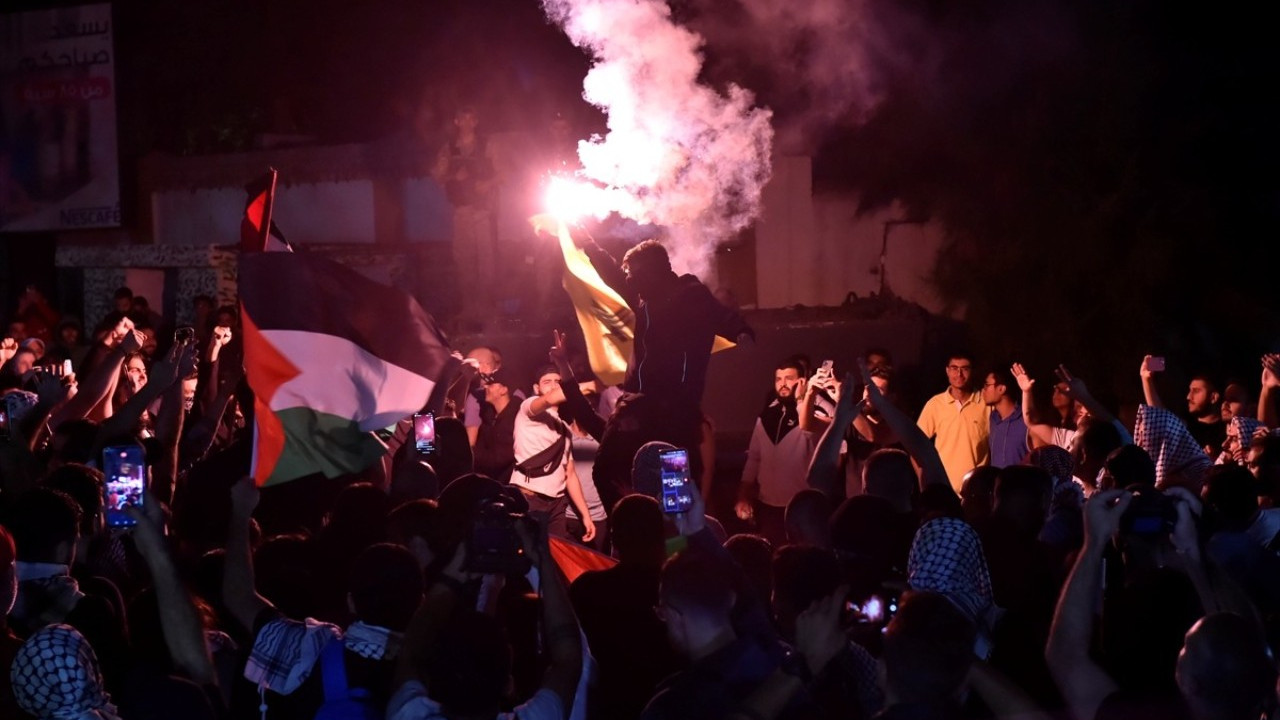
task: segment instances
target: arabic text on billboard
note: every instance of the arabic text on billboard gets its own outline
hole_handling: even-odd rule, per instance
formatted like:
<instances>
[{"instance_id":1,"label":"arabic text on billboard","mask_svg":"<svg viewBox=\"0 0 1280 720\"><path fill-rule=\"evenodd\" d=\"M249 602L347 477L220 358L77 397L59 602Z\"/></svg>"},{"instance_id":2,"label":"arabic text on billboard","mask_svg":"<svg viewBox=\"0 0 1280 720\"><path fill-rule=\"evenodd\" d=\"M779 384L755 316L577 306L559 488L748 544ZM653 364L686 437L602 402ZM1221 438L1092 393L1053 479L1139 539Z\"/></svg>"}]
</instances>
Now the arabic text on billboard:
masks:
<instances>
[{"instance_id":1,"label":"arabic text on billboard","mask_svg":"<svg viewBox=\"0 0 1280 720\"><path fill-rule=\"evenodd\" d=\"M120 218L113 38L110 4L99 4L49 10L0 15L0 232L40 231L119 226Z\"/></svg>"}]
</instances>

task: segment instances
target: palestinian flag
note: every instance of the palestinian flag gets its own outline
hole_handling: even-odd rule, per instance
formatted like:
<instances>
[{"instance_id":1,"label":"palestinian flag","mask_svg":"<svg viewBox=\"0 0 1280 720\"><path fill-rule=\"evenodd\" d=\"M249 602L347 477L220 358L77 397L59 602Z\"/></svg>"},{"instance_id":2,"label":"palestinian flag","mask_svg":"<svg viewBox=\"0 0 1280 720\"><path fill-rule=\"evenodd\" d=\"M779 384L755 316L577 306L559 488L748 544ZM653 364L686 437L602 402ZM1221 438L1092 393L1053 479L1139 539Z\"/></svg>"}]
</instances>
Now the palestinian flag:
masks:
<instances>
[{"instance_id":1,"label":"palestinian flag","mask_svg":"<svg viewBox=\"0 0 1280 720\"><path fill-rule=\"evenodd\" d=\"M241 252L270 251L289 251L293 249L270 217L273 202L277 173L272 170L245 186L248 197L244 216L241 226ZM262 228L264 221L270 223L270 230L264 247L263 243Z\"/></svg>"},{"instance_id":2,"label":"palestinian flag","mask_svg":"<svg viewBox=\"0 0 1280 720\"><path fill-rule=\"evenodd\" d=\"M409 295L366 278L350 268L312 253L252 252L240 256L239 279L246 376L256 398L255 442L251 472L260 485L278 484L320 471L329 477L356 472L378 461L387 450L370 431L390 426L420 409L438 410L457 363L431 316Z\"/></svg>"},{"instance_id":3,"label":"palestinian flag","mask_svg":"<svg viewBox=\"0 0 1280 720\"><path fill-rule=\"evenodd\" d=\"M583 545L556 537L549 537L549 545L553 559L570 584L585 572L609 569L617 564L618 560L608 555L605 555Z\"/></svg>"}]
</instances>

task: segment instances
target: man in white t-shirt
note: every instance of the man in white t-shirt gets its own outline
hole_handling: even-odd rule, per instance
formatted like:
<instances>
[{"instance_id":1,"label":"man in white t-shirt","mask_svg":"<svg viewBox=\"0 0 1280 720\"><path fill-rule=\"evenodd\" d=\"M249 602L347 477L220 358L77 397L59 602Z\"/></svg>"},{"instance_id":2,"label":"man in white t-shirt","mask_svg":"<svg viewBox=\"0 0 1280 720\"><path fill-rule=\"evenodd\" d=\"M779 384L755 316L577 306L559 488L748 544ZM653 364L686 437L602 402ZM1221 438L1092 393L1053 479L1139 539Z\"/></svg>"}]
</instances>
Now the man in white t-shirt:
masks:
<instances>
[{"instance_id":1,"label":"man in white t-shirt","mask_svg":"<svg viewBox=\"0 0 1280 720\"><path fill-rule=\"evenodd\" d=\"M511 475L510 483L521 490L529 504L529 514L543 520L550 535L570 539L565 512L571 501L585 529L581 540L588 543L595 537L595 530L573 462L569 429L558 415L557 407L566 400L560 385L561 375L552 365L539 370L533 389L535 394L522 402L515 421L514 446L516 465Z\"/></svg>"}]
</instances>

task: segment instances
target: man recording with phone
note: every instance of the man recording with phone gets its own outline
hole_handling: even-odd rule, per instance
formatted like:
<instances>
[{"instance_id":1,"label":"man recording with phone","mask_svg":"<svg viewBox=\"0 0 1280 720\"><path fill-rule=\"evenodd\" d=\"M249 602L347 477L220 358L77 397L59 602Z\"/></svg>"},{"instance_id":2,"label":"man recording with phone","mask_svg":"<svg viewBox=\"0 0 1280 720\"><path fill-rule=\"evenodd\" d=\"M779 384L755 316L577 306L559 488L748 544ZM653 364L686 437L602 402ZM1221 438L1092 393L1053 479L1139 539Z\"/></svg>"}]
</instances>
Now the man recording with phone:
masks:
<instances>
[{"instance_id":1,"label":"man recording with phone","mask_svg":"<svg viewBox=\"0 0 1280 720\"><path fill-rule=\"evenodd\" d=\"M1191 434L1209 456L1216 457L1221 451L1222 445L1226 438L1226 424L1221 415L1221 395L1218 384L1208 375L1202 374L1193 377L1188 384L1186 424ZM1142 361L1140 373L1146 404L1158 408L1164 406L1156 386L1156 376L1166 370L1166 358L1148 355Z\"/></svg>"}]
</instances>

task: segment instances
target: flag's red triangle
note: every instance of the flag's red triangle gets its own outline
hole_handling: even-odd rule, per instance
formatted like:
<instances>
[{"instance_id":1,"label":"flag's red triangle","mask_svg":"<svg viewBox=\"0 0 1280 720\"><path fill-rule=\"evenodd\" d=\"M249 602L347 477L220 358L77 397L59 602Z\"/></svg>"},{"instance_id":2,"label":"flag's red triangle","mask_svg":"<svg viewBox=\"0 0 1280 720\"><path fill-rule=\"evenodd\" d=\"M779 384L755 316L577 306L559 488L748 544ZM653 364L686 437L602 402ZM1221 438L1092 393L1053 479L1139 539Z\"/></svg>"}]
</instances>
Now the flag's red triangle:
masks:
<instances>
[{"instance_id":1,"label":"flag's red triangle","mask_svg":"<svg viewBox=\"0 0 1280 720\"><path fill-rule=\"evenodd\" d=\"M300 370L271 344L261 333L249 314L242 307L241 318L244 343L245 369L249 382L255 393L255 420L256 426L254 464L251 473L259 485L267 481L284 450L285 436L282 424L270 407L270 402L279 387L300 374Z\"/></svg>"}]
</instances>

